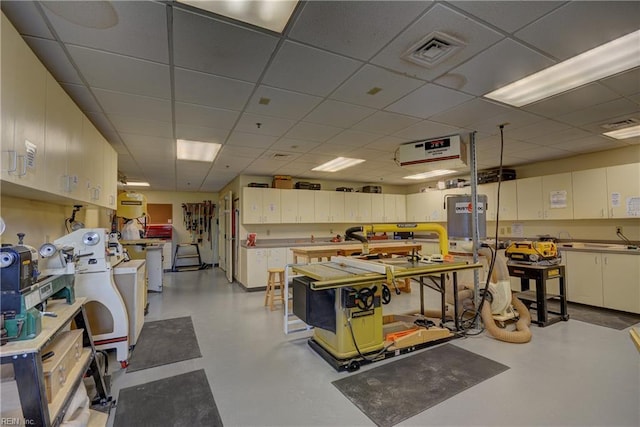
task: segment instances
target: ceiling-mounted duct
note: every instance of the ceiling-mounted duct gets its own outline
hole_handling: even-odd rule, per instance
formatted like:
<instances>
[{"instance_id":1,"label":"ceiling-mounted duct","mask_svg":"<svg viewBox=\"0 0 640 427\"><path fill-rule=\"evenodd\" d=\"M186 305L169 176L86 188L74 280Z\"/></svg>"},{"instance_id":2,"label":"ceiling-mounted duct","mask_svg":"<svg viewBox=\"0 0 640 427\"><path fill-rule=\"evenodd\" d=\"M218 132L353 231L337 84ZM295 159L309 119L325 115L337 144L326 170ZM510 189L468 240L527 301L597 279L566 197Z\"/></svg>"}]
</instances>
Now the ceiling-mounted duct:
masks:
<instances>
[{"instance_id":1,"label":"ceiling-mounted duct","mask_svg":"<svg viewBox=\"0 0 640 427\"><path fill-rule=\"evenodd\" d=\"M459 40L443 32L436 31L431 33L410 47L401 57L406 60L427 68L433 68L458 52L465 44Z\"/></svg>"}]
</instances>

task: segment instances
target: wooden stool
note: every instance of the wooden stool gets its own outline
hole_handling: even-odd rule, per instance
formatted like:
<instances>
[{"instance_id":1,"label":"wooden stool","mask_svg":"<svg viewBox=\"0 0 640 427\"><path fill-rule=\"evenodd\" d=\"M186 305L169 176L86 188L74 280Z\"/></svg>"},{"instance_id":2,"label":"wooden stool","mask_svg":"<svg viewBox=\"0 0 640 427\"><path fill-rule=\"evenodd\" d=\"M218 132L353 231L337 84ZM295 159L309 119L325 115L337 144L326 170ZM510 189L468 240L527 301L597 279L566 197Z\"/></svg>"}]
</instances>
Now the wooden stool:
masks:
<instances>
[{"instance_id":1,"label":"wooden stool","mask_svg":"<svg viewBox=\"0 0 640 427\"><path fill-rule=\"evenodd\" d=\"M269 268L268 271L268 281L265 296L265 300L264 304L265 306L269 305L271 310L274 310L275 308L274 304L276 300L281 301L283 305L286 303L285 295L284 294L285 290L284 275L284 269L280 268ZM280 289L277 295L276 293L276 288Z\"/></svg>"}]
</instances>

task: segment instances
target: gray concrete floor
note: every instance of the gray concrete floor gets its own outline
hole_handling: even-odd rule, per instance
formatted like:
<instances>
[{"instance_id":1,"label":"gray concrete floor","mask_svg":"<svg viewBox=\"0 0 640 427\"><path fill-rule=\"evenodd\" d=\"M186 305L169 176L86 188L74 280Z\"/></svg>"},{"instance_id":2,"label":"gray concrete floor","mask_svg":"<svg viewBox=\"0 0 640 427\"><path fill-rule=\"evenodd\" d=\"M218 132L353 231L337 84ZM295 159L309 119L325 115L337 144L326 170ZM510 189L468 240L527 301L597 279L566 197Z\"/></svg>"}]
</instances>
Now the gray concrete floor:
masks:
<instances>
[{"instance_id":1,"label":"gray concrete floor","mask_svg":"<svg viewBox=\"0 0 640 427\"><path fill-rule=\"evenodd\" d=\"M113 363L112 394L116 400L120 389L199 369L205 370L223 422L228 426L370 426L374 424L330 383L351 374L336 371L307 346L308 331L286 336L283 332L282 310L272 311L263 306L264 292L245 292L237 283L229 284L219 268L190 272L166 273L163 294L149 294L150 309L146 321L185 316L192 318L203 357L127 374ZM630 339L628 330L620 331L571 320L542 328L532 325L533 339L529 344L511 344L497 341L485 334L453 340L452 344L507 365L511 368L399 424L403 426L468 426L475 425L510 426L640 426L640 356ZM418 285L414 283L413 293L395 297L390 306L385 306L385 314L419 310ZM361 371L401 359L405 355L362 367ZM429 295L428 306L438 307L438 295ZM109 418L110 427L116 411L114 407Z\"/></svg>"}]
</instances>

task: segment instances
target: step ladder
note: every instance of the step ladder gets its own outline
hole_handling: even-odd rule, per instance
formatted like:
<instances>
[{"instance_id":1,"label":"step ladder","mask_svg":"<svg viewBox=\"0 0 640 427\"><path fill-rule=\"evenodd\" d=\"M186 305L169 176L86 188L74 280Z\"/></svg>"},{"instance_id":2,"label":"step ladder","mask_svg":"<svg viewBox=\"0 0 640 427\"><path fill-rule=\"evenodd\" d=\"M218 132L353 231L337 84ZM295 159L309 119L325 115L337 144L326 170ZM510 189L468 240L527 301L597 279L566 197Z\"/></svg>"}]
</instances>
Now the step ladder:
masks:
<instances>
[{"instance_id":1,"label":"step ladder","mask_svg":"<svg viewBox=\"0 0 640 427\"><path fill-rule=\"evenodd\" d=\"M173 258L172 269L173 272L198 270L206 268L206 265L202 263L199 247L197 243L184 243L182 244L177 244ZM180 262L180 260L184 260L186 262Z\"/></svg>"}]
</instances>

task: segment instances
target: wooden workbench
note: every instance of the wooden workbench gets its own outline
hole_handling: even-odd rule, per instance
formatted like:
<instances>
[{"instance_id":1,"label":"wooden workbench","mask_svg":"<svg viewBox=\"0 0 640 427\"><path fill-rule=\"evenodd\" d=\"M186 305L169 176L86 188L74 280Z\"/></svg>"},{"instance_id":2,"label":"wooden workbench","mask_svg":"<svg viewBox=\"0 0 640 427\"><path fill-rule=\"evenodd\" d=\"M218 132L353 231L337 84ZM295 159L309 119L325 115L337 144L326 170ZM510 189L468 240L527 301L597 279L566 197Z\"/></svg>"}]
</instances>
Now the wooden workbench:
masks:
<instances>
[{"instance_id":1,"label":"wooden workbench","mask_svg":"<svg viewBox=\"0 0 640 427\"><path fill-rule=\"evenodd\" d=\"M342 255L343 256L349 256L353 254L362 252L363 247L362 243L344 244L337 243L332 245L313 246L303 247L292 247L293 259L294 264L303 263L307 263L315 261L322 262L325 258L328 262L332 256ZM369 242L369 254L384 253L396 255L407 255L415 251L420 251L422 248L422 244L414 242L402 241L391 241L387 242Z\"/></svg>"}]
</instances>

